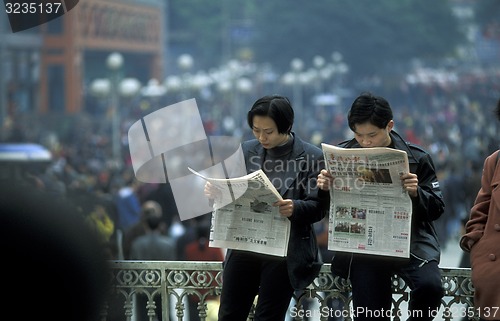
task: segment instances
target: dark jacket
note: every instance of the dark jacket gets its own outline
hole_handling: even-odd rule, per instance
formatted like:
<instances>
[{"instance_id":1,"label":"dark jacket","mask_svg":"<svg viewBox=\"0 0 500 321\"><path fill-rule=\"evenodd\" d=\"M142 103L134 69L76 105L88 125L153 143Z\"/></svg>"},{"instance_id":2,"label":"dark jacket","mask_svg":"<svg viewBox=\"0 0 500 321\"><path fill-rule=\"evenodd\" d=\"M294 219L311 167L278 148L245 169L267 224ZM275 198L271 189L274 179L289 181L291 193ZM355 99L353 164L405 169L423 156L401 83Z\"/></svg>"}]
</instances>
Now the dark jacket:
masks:
<instances>
[{"instance_id":1,"label":"dark jacket","mask_svg":"<svg viewBox=\"0 0 500 321\"><path fill-rule=\"evenodd\" d=\"M443 214L445 206L433 162L429 154L420 147L404 141L402 137L394 131L391 131L390 136L395 149L402 150L406 152L408 156L410 172L418 175L418 197L412 200L412 230L410 248L411 255L424 263L430 261L440 261L440 248L433 221L437 219ZM339 147L348 148L357 148L361 147L354 138L339 144Z\"/></svg>"},{"instance_id":2,"label":"dark jacket","mask_svg":"<svg viewBox=\"0 0 500 321\"><path fill-rule=\"evenodd\" d=\"M323 152L317 147L301 140L294 134L294 141L290 158L291 162L289 167L285 174L284 184L278 190L284 199L292 199L294 203L294 212L290 218L291 226L287 256L287 262L288 272L291 284L296 289L303 289L309 285L318 274L322 264L319 258L316 236L312 224L321 220L328 212L329 198L319 199L318 190L316 183L319 172L324 166ZM247 172L251 173L260 169L265 159L266 151L256 139L244 142L242 146ZM226 259L231 255L229 249Z\"/></svg>"}]
</instances>

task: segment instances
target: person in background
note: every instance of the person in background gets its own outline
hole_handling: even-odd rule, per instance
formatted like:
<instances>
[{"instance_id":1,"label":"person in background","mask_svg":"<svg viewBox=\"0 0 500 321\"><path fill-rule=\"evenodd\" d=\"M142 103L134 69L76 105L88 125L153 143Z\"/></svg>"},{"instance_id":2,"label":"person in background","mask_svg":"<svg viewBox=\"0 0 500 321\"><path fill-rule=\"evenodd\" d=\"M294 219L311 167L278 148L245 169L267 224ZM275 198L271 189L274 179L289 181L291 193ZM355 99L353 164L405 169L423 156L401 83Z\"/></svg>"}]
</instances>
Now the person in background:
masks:
<instances>
[{"instance_id":1,"label":"person in background","mask_svg":"<svg viewBox=\"0 0 500 321\"><path fill-rule=\"evenodd\" d=\"M351 280L354 311L364 311L353 316L356 321L367 320L390 320L390 315L377 315L372 311L390 311L392 302L391 278L396 272L404 279L411 289L409 305L410 320L432 320L440 306L444 294L439 266L441 251L433 222L442 215L445 206L436 173L433 161L429 154L421 148L407 142L393 130L395 125L391 107L385 98L367 93L363 93L354 100L347 117L349 126L355 137L338 145L344 148L359 148L386 147L406 151L409 162L409 173L402 174L400 178L404 190L409 194L412 204L412 225L409 261L373 255L336 252L332 262L332 270ZM324 168L318 176L318 186L323 191L329 191L335 178Z\"/></svg>"},{"instance_id":2,"label":"person in background","mask_svg":"<svg viewBox=\"0 0 500 321\"><path fill-rule=\"evenodd\" d=\"M334 251L328 249L328 233L329 235L328 226L328 216L326 216L321 221L314 224L315 230L316 232L320 255L323 262L331 262L335 254ZM342 314L334 311L342 311L344 307L343 301L338 298L330 298L327 302L329 310L327 321L342 321L343 319ZM342 294L347 298L349 293L343 292ZM310 299L311 301L317 299Z\"/></svg>"},{"instance_id":3,"label":"person in background","mask_svg":"<svg viewBox=\"0 0 500 321\"><path fill-rule=\"evenodd\" d=\"M123 239L122 244L124 259L129 260L131 259L130 254L132 244L135 239L146 234L147 226L147 217L151 214L149 213L154 211L155 215L162 215L163 209L160 204L154 201L146 201L141 205L140 216L140 220L131 226L123 234ZM168 228L167 224L162 220L159 227L161 234L167 235Z\"/></svg>"},{"instance_id":4,"label":"person in background","mask_svg":"<svg viewBox=\"0 0 500 321\"><path fill-rule=\"evenodd\" d=\"M103 249L107 254L107 259L116 259L115 252L115 244L112 238L115 232L115 223L109 214L111 210L112 203L106 201L102 196L86 191L81 191L77 194L73 192L66 199L72 203L77 211L84 219L88 226L97 233Z\"/></svg>"},{"instance_id":5,"label":"person in background","mask_svg":"<svg viewBox=\"0 0 500 321\"><path fill-rule=\"evenodd\" d=\"M262 169L282 196L283 200L276 202L280 214L290 220L291 226L287 257L280 257L240 250L229 249L224 262L223 285L220 300L219 321L246 321L255 298L258 295L255 308L254 320L259 321L267 320L272 321L284 320L294 289L302 290L311 283L318 274L322 263L319 259L317 242L313 224L321 220L327 212L328 199L323 200L319 198L316 183L316 177L324 164L322 151L317 147L300 139L292 130L294 119L294 111L288 99L284 96L270 95L258 99L253 105L247 115L247 122L256 138L242 143L242 148L248 173ZM205 186L205 194L213 200L217 194L215 187L208 183Z\"/></svg>"},{"instance_id":6,"label":"person in background","mask_svg":"<svg viewBox=\"0 0 500 321\"><path fill-rule=\"evenodd\" d=\"M141 183L127 171L124 172L124 185L120 187L114 196L115 203L118 217L117 228L123 233L129 229L134 224L140 220L140 216L141 204L137 190Z\"/></svg>"},{"instance_id":7,"label":"person in background","mask_svg":"<svg viewBox=\"0 0 500 321\"><path fill-rule=\"evenodd\" d=\"M152 200L145 203L143 210L143 214L144 218L142 222L145 230L145 234L137 237L136 239L132 241L130 252L130 260L153 260L172 261L177 259L176 254L176 248L175 241L170 237L162 233L165 229L165 224L162 220L161 208L159 208L159 204L154 204Z\"/></svg>"},{"instance_id":8,"label":"person in background","mask_svg":"<svg viewBox=\"0 0 500 321\"><path fill-rule=\"evenodd\" d=\"M177 259L176 254L176 248L175 241L168 236L161 233L165 229L161 209L158 204L152 201L147 201L143 207L143 222L145 230L145 234L138 237L132 241L130 252L130 260L157 261L173 261ZM142 321L150 320L148 314L147 306L148 300L146 295L142 293L138 293L137 298L137 308L138 313L137 320ZM162 317L162 309L160 292L154 298L156 318L161 321Z\"/></svg>"},{"instance_id":9,"label":"person in background","mask_svg":"<svg viewBox=\"0 0 500 321\"><path fill-rule=\"evenodd\" d=\"M191 261L207 261L209 262L216 261L222 262L224 259L224 254L221 248L209 247L210 222L205 220L204 221L200 220L195 228L196 232L196 239L186 245L184 251L184 260ZM189 321L199 321L200 319L198 312L198 304L200 301L197 295L191 295L189 298ZM218 298L213 296L207 296L204 302L213 301L218 301ZM216 275L212 274L213 281L211 285L215 285L216 283L215 279ZM200 290L200 294L204 294L203 290Z\"/></svg>"},{"instance_id":10,"label":"person in background","mask_svg":"<svg viewBox=\"0 0 500 321\"><path fill-rule=\"evenodd\" d=\"M110 239L114 232L114 223L108 214L105 205L97 201L94 205L91 211L87 214L86 221L91 228L95 229L104 244L109 244Z\"/></svg>"},{"instance_id":11,"label":"person in background","mask_svg":"<svg viewBox=\"0 0 500 321\"><path fill-rule=\"evenodd\" d=\"M484 162L480 189L470 212L469 218L465 225L465 233L460 240L460 246L466 252L470 253L471 273L471 279L474 286L474 311L478 313L482 320L500 320L500 280L499 276L500 268L498 261L500 257L500 190L498 186L500 182L499 149L488 156ZM500 120L500 100L498 100L495 112L496 119Z\"/></svg>"}]
</instances>

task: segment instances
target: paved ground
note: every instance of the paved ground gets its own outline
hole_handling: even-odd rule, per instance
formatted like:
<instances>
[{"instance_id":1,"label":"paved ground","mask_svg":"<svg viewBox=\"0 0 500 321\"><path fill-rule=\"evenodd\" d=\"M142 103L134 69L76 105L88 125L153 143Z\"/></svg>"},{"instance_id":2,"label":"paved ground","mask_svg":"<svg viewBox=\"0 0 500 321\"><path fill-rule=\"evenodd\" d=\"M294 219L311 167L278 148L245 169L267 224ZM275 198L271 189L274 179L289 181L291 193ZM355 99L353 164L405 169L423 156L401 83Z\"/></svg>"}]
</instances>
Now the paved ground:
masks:
<instances>
[{"instance_id":1,"label":"paved ground","mask_svg":"<svg viewBox=\"0 0 500 321\"><path fill-rule=\"evenodd\" d=\"M451 238L444 249L442 249L441 261L440 266L443 267L459 267L459 264L462 257L463 252L459 246L459 240L456 238Z\"/></svg>"}]
</instances>

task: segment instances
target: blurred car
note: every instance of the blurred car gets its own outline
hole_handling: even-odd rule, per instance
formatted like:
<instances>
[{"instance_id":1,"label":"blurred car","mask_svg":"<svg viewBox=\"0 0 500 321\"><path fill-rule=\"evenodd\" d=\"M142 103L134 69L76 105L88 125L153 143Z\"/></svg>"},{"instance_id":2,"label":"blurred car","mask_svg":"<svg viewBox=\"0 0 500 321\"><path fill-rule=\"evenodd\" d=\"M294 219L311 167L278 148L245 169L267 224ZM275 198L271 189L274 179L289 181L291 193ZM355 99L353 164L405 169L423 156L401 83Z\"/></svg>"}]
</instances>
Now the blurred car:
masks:
<instances>
[{"instance_id":1,"label":"blurred car","mask_svg":"<svg viewBox=\"0 0 500 321\"><path fill-rule=\"evenodd\" d=\"M48 149L41 145L33 143L0 143L0 180L25 180L30 175L42 173L51 163L53 159L52 153Z\"/></svg>"}]
</instances>

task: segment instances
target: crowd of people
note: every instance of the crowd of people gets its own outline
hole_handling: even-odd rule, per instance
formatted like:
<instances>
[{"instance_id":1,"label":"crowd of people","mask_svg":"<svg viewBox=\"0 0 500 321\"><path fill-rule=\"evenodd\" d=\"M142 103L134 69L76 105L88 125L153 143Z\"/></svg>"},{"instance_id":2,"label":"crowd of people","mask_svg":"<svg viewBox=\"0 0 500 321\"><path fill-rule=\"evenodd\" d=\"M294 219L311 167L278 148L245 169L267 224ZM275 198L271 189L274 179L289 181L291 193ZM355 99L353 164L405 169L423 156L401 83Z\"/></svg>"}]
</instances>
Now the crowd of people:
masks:
<instances>
[{"instance_id":1,"label":"crowd of people","mask_svg":"<svg viewBox=\"0 0 500 321\"><path fill-rule=\"evenodd\" d=\"M130 259L134 241L127 238L134 226L141 231L135 236L145 235L151 229L171 239L176 249L174 259L185 259L189 257L185 251L192 242L198 242L200 248L204 246L198 226L207 226L208 215L180 222L172 191L168 183L156 184L139 182L135 177L127 148L126 136L127 126L136 119L124 119L122 125L124 134L122 143L123 159L117 163L111 156L111 145L109 133L99 131L89 115L82 115L72 128L58 133L35 121L23 122L23 115L14 115L3 129L4 141L26 141L42 143L53 151L54 161L42 170L37 169L30 172L30 182L52 195L72 201L88 223L98 232L109 259ZM396 89L366 88L367 90L381 93L390 100L394 113L395 129L409 141L426 149L433 158L446 205L444 214L436 221L437 235L442 249L450 239L458 239L461 223L468 215L481 183L481 174L484 158L498 148L497 123L494 119L493 108L500 94L500 74L465 76L452 85L404 83ZM322 142L337 144L352 136L346 121L347 107L341 106L326 106L321 109L310 107L311 113L295 120L294 129L303 140L317 146ZM205 117L207 135L239 133L243 140L252 136L252 131L239 126L231 133L224 124L228 119L211 117L212 113L202 113ZM145 204L157 203L161 211L161 225L145 225L142 215ZM364 91L353 85L353 90Z\"/></svg>"},{"instance_id":2,"label":"crowd of people","mask_svg":"<svg viewBox=\"0 0 500 321\"><path fill-rule=\"evenodd\" d=\"M500 90L500 74L465 74L452 84L426 83L412 84L404 82L395 89L388 89L374 82L368 89L389 98L395 111L396 128L409 142L417 144L428 150L435 160L439 178L448 204L445 214L438 223L438 232L443 246L459 232L461 223L472 203L479 186L479 178L483 157L496 149L497 124L491 111ZM169 186L162 184L145 184L135 180L127 145L127 129L140 115L134 112L123 118L123 166L117 166L111 156L111 134L103 129L102 119L98 121L83 113L77 116L68 116L68 123L58 124L41 117L33 120L22 115L11 115L2 128L2 140L7 141L22 141L39 142L51 149L55 162L43 173L37 173L50 192L78 199L89 198L103 200L122 199L123 194L135 189L140 204L151 197L162 205L166 221L170 226L178 217ZM299 118L294 130L305 140L319 146L321 142L336 144L350 136L349 129L345 121L349 100L344 98L342 106L304 106L303 110L311 111ZM233 117L227 100L213 98L209 101L203 96L195 97L205 124L207 136L226 135L239 135L244 139L251 137L251 132L239 121L226 119ZM120 223L115 203L108 211L116 229L125 229L125 217ZM351 91L365 91L353 84ZM134 204L134 212L138 212L138 204ZM464 189L454 188L459 183ZM225 113L215 112L223 108ZM228 128L227 123L234 124Z\"/></svg>"}]
</instances>

